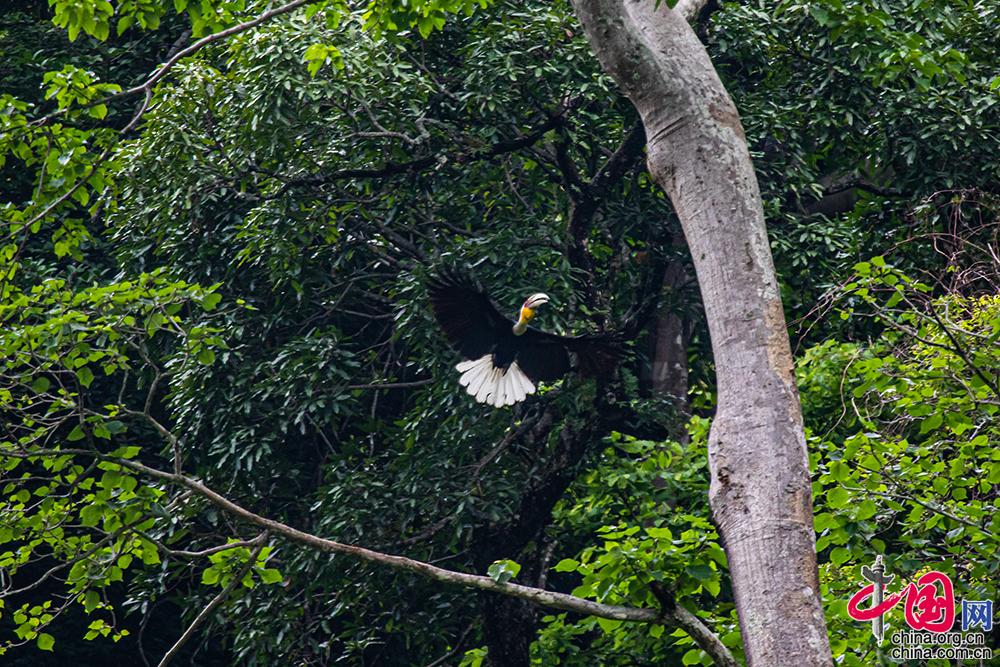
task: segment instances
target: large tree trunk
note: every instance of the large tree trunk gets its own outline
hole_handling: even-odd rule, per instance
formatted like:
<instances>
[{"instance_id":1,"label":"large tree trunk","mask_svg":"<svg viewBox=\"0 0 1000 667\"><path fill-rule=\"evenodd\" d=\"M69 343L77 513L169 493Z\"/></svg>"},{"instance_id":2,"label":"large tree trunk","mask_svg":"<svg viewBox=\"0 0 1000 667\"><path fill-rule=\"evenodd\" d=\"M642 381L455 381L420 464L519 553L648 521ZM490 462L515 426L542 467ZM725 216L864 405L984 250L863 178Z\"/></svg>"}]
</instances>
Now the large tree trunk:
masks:
<instances>
[{"instance_id":1,"label":"large tree trunk","mask_svg":"<svg viewBox=\"0 0 1000 667\"><path fill-rule=\"evenodd\" d=\"M700 42L681 14L654 0L572 0L597 57L640 112L647 132L649 171L671 199L681 221L694 260L712 340L718 387L718 407L710 435L711 505L725 543L748 662L759 667L832 665L832 660L819 596L807 453L787 331L765 228L761 200L739 116Z\"/></svg>"}]
</instances>

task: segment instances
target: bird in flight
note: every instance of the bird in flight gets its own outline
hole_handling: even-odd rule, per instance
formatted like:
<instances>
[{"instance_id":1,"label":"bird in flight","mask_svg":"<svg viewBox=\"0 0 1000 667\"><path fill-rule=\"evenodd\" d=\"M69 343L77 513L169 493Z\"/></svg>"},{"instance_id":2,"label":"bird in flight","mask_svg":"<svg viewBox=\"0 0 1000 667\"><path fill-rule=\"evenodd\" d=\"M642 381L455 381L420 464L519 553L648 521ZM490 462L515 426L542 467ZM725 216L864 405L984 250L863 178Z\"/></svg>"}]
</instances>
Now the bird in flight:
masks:
<instances>
[{"instance_id":1,"label":"bird in flight","mask_svg":"<svg viewBox=\"0 0 1000 667\"><path fill-rule=\"evenodd\" d=\"M588 335L571 337L542 332L529 326L538 309L551 301L545 293L533 293L523 302L516 322L502 315L481 285L468 273L455 269L445 269L431 277L427 284L434 315L448 340L464 359L455 368L461 374L459 382L476 401L498 407L515 404L536 391L537 383L555 381L575 369L585 376L594 377L612 372L619 356L619 348L609 336Z\"/></svg>"}]
</instances>

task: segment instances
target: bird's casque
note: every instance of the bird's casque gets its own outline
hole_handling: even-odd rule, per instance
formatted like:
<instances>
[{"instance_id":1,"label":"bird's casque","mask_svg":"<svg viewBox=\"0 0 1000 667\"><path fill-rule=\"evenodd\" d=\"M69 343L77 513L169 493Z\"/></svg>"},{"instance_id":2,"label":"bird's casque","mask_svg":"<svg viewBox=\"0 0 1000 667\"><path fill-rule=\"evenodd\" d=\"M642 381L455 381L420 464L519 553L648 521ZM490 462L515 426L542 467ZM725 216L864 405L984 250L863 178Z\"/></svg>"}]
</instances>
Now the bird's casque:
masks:
<instances>
[{"instance_id":1,"label":"bird's casque","mask_svg":"<svg viewBox=\"0 0 1000 667\"><path fill-rule=\"evenodd\" d=\"M464 359L455 368L461 373L459 383L479 402L498 407L515 404L536 391L537 383L555 381L575 368L585 375L592 376L610 372L616 363L619 351L617 345L607 337L593 335L570 337L546 333L528 326L539 308L551 301L545 293L532 293L522 305L516 322L503 316L482 287L469 273L455 269L441 271L430 279L427 284L434 315L449 341Z\"/></svg>"}]
</instances>

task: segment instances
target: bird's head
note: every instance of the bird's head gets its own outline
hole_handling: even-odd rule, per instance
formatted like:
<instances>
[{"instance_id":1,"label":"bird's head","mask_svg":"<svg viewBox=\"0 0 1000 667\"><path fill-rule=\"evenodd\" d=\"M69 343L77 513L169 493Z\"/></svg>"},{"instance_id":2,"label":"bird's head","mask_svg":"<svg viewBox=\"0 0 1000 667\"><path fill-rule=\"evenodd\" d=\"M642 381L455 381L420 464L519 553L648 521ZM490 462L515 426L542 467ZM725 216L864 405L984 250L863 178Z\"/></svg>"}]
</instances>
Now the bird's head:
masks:
<instances>
[{"instance_id":1,"label":"bird's head","mask_svg":"<svg viewBox=\"0 0 1000 667\"><path fill-rule=\"evenodd\" d=\"M535 316L537 308L549 302L549 297L543 293L534 293L527 298L522 305L519 315L519 319L514 328L515 333L519 335L524 332L530 322Z\"/></svg>"}]
</instances>

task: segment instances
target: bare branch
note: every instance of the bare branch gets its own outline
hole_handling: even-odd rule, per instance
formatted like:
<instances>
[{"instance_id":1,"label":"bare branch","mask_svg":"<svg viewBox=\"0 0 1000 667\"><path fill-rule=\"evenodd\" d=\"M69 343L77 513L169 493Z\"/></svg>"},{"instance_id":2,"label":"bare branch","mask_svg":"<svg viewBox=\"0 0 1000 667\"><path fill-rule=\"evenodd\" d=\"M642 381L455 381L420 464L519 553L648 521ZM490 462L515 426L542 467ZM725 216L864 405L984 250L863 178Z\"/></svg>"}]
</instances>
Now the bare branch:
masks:
<instances>
[{"instance_id":1,"label":"bare branch","mask_svg":"<svg viewBox=\"0 0 1000 667\"><path fill-rule=\"evenodd\" d=\"M681 628L704 650L710 655L717 667L738 667L738 664L730 651L721 641L698 617L681 605L677 605L665 618L672 621Z\"/></svg>"},{"instance_id":2,"label":"bare branch","mask_svg":"<svg viewBox=\"0 0 1000 667\"><path fill-rule=\"evenodd\" d=\"M345 180L364 178L381 179L403 174L416 173L437 166L442 166L447 163L464 164L471 162L485 160L532 146L542 139L546 133L558 127L565 122L565 115L579 104L579 100L571 99L561 104L554 110L548 113L547 119L529 132L510 139L500 141L481 149L450 154L443 152L435 153L403 162L388 162L377 168L352 168L336 170L321 174L293 178L289 180L275 193L265 199L277 199L293 188L300 187L318 186Z\"/></svg>"},{"instance_id":3,"label":"bare branch","mask_svg":"<svg viewBox=\"0 0 1000 667\"><path fill-rule=\"evenodd\" d=\"M235 503L195 479L150 467L136 461L107 456L95 451L83 449L45 449L28 452L3 451L1 455L22 458L45 456L60 456L68 454L94 457L188 489L229 513L291 541L324 551L352 556L368 562L419 575L439 582L498 593L525 600L544 607L615 620L638 622L661 622L661 611L653 609L603 604L566 594L510 583L500 583L487 576L452 571L406 557L388 554L323 538L297 529L278 521L261 516Z\"/></svg>"},{"instance_id":4,"label":"bare branch","mask_svg":"<svg viewBox=\"0 0 1000 667\"><path fill-rule=\"evenodd\" d=\"M406 382L386 383L373 383L349 385L344 388L347 390L369 390L392 389L406 389L424 386L434 381L432 379L419 380Z\"/></svg>"},{"instance_id":5,"label":"bare branch","mask_svg":"<svg viewBox=\"0 0 1000 667\"><path fill-rule=\"evenodd\" d=\"M738 664L730 651L712 631L696 616L684 607L677 604L673 592L668 590L657 582L653 582L650 587L654 595L660 603L664 611L664 618L681 628L707 653L712 657L714 664L718 667L738 667Z\"/></svg>"},{"instance_id":6,"label":"bare branch","mask_svg":"<svg viewBox=\"0 0 1000 667\"><path fill-rule=\"evenodd\" d=\"M209 556L213 554L237 548L245 548L258 545L266 537L266 533L262 533L253 539L230 542L198 551L193 551L173 549L167 546L151 535L143 531L132 529L132 531L157 546L165 555L170 556L192 558L200 558Z\"/></svg>"}]
</instances>

